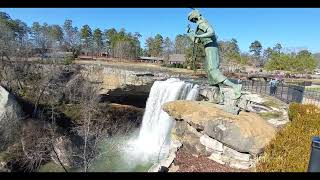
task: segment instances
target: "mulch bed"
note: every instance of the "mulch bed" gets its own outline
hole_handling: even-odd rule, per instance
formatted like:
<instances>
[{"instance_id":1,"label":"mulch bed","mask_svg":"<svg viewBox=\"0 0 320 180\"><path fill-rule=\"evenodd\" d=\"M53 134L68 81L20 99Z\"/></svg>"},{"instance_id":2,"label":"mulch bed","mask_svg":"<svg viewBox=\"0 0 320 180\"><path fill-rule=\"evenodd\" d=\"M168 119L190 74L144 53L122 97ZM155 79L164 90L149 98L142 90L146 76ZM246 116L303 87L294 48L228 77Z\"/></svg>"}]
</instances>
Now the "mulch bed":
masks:
<instances>
[{"instance_id":1,"label":"mulch bed","mask_svg":"<svg viewBox=\"0 0 320 180\"><path fill-rule=\"evenodd\" d=\"M174 164L175 166L179 166L179 168L177 172L250 172L249 170L245 170L232 168L225 165L220 164L203 156L196 157L187 151L182 147L177 153L176 159L174 160Z\"/></svg>"}]
</instances>

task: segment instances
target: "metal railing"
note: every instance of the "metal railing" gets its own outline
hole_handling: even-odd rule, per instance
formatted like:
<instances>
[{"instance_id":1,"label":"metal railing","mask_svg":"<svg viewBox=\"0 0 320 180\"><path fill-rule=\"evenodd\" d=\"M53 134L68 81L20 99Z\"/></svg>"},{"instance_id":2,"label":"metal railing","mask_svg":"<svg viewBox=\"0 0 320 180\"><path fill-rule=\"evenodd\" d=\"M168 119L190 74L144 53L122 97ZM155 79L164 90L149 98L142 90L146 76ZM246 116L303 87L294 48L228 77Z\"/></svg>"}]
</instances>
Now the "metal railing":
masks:
<instances>
[{"instance_id":1,"label":"metal railing","mask_svg":"<svg viewBox=\"0 0 320 180\"><path fill-rule=\"evenodd\" d=\"M259 94L263 94L271 96L273 96L278 99L289 104L289 103L294 102L306 104L309 104L320 105L320 92L316 91L313 91L305 89L305 86L297 85L282 83L278 83L275 89L274 88L273 90L269 83L270 82L262 81L246 80L248 81L243 81L241 82L242 86L242 90L246 90L255 93Z\"/></svg>"}]
</instances>

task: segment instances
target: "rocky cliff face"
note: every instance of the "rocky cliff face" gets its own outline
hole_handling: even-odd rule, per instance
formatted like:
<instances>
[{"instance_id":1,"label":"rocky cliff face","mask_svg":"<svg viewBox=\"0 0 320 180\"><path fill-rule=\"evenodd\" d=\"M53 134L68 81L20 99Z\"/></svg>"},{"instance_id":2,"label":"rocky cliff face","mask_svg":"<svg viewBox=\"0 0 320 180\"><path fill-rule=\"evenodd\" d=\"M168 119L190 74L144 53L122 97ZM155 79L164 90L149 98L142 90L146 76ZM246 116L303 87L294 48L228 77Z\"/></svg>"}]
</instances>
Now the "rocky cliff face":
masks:
<instances>
[{"instance_id":1,"label":"rocky cliff face","mask_svg":"<svg viewBox=\"0 0 320 180\"><path fill-rule=\"evenodd\" d=\"M277 127L264 118L258 113L241 111L239 115L235 115L225 112L221 106L209 102L201 101L175 101L164 104L163 109L176 120L176 125L172 132L172 138L181 142L183 146L195 155L204 155L213 160L219 163L229 165L230 167L246 169L253 168L258 158L264 150L264 148L275 135Z\"/></svg>"},{"instance_id":2,"label":"rocky cliff face","mask_svg":"<svg viewBox=\"0 0 320 180\"><path fill-rule=\"evenodd\" d=\"M19 135L19 131L20 125L19 123L21 115L22 112L20 107L14 97L7 90L0 86L0 151L6 149Z\"/></svg>"},{"instance_id":3,"label":"rocky cliff face","mask_svg":"<svg viewBox=\"0 0 320 180\"><path fill-rule=\"evenodd\" d=\"M127 86L142 86L149 85L150 87L148 91L150 90L152 83L157 80L164 80L173 77L182 78L180 77L188 78L188 75L182 75L178 73L155 71L136 69L133 67L129 69L122 67L103 66L87 65L83 65L82 73L87 74L88 79L92 81L101 83L101 87L103 92L107 92L109 90L120 88Z\"/></svg>"}]
</instances>

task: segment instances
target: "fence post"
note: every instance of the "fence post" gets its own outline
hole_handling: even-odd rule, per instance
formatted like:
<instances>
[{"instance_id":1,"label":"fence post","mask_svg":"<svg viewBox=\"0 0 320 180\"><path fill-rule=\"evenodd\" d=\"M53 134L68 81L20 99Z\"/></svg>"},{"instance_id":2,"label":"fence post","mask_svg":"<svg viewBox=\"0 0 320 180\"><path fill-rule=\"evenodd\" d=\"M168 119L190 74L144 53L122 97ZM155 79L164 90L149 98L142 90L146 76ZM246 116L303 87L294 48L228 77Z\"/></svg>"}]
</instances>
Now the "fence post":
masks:
<instances>
[{"instance_id":1,"label":"fence post","mask_svg":"<svg viewBox=\"0 0 320 180\"><path fill-rule=\"evenodd\" d=\"M289 103L289 97L290 85L288 85L287 92L287 103Z\"/></svg>"},{"instance_id":2,"label":"fence post","mask_svg":"<svg viewBox=\"0 0 320 180\"><path fill-rule=\"evenodd\" d=\"M283 83L281 83L281 91L280 95L281 101L283 99L283 95L282 97L283 93Z\"/></svg>"},{"instance_id":3,"label":"fence post","mask_svg":"<svg viewBox=\"0 0 320 180\"><path fill-rule=\"evenodd\" d=\"M251 89L253 90L254 81L252 79L251 82Z\"/></svg>"},{"instance_id":4,"label":"fence post","mask_svg":"<svg viewBox=\"0 0 320 180\"><path fill-rule=\"evenodd\" d=\"M260 82L260 93L261 95L262 85L263 85L261 81Z\"/></svg>"},{"instance_id":5,"label":"fence post","mask_svg":"<svg viewBox=\"0 0 320 180\"><path fill-rule=\"evenodd\" d=\"M266 80L265 87L265 94L267 94L267 90L268 82Z\"/></svg>"}]
</instances>

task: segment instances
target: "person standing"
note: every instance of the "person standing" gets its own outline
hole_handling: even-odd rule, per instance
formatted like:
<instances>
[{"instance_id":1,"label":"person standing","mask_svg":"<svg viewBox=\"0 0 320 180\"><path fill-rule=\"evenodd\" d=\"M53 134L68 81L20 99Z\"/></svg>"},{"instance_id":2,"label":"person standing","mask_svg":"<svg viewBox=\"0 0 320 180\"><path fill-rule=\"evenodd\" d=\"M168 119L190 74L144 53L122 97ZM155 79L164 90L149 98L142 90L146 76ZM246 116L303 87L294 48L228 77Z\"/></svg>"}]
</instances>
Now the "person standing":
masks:
<instances>
[{"instance_id":1,"label":"person standing","mask_svg":"<svg viewBox=\"0 0 320 180\"><path fill-rule=\"evenodd\" d=\"M270 86L270 95L272 95L272 96L276 94L277 86L277 80L275 78L271 78L273 79L269 82Z\"/></svg>"}]
</instances>

